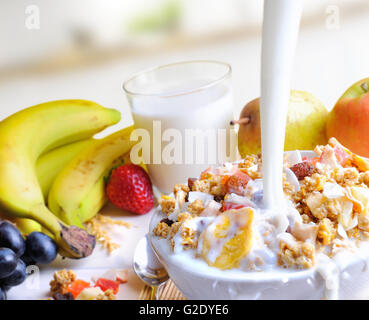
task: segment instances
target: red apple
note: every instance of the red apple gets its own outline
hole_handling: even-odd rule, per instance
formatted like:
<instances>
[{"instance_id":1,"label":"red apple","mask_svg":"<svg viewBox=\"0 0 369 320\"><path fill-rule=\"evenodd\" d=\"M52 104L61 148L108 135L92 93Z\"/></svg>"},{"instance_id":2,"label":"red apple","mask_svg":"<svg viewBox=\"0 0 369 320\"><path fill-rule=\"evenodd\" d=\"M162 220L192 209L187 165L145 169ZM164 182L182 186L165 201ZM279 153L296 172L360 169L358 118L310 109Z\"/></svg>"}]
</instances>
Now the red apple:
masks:
<instances>
[{"instance_id":1,"label":"red apple","mask_svg":"<svg viewBox=\"0 0 369 320\"><path fill-rule=\"evenodd\" d=\"M362 156L369 157L369 78L366 78L357 82L348 89L340 98L332 110L329 114L326 128L328 137L334 137L343 145L353 152Z\"/></svg>"}]
</instances>

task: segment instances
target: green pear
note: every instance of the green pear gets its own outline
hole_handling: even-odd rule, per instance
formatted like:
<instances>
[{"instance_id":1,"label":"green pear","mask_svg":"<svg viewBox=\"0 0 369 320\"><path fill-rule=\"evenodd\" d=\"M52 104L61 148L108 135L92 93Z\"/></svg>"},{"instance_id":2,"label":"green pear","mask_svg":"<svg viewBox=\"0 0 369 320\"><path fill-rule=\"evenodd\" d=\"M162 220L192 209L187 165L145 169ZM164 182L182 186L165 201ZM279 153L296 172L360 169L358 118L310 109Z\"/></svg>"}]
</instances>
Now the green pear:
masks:
<instances>
[{"instance_id":1,"label":"green pear","mask_svg":"<svg viewBox=\"0 0 369 320\"><path fill-rule=\"evenodd\" d=\"M292 90L290 96L286 127L284 150L313 150L317 144L327 144L326 129L326 124L328 112L322 102L313 95L307 92ZM232 122L234 124L239 124L238 139L238 146L239 152L242 157L252 154L257 154L261 152L261 141L260 118L260 110L259 97L249 102L243 109L240 115L240 119Z\"/></svg>"}]
</instances>

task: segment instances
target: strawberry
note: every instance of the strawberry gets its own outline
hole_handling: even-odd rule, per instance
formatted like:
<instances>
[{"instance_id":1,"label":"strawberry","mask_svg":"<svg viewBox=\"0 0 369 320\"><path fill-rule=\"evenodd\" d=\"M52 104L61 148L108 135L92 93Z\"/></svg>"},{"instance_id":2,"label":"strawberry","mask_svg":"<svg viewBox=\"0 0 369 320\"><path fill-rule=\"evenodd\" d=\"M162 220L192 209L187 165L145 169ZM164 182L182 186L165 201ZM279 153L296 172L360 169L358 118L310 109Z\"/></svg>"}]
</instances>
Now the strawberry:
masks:
<instances>
[{"instance_id":1,"label":"strawberry","mask_svg":"<svg viewBox=\"0 0 369 320\"><path fill-rule=\"evenodd\" d=\"M125 164L114 169L112 172L108 181L106 190L108 199L116 206L121 209L138 214L145 214L153 208L154 204L154 196L151 182L149 176L143 168L137 165L131 164Z\"/></svg>"}]
</instances>

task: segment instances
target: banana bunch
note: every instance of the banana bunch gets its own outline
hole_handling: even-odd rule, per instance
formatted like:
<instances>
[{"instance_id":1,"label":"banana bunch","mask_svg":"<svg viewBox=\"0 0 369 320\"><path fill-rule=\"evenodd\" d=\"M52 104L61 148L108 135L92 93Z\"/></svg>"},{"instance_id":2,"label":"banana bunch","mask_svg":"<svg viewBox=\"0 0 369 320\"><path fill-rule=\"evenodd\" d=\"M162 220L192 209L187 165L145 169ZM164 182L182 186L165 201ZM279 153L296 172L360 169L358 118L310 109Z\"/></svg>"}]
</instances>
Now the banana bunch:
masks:
<instances>
[{"instance_id":1,"label":"banana bunch","mask_svg":"<svg viewBox=\"0 0 369 320\"><path fill-rule=\"evenodd\" d=\"M99 212L107 200L105 189L105 180L111 169L122 162L126 163L129 156L129 152L134 143L129 138L134 126L130 126L102 139L95 140L75 156L60 172L55 179L51 187L48 197L48 205L51 211L61 220L70 225L78 226L83 228L83 222L89 220Z\"/></svg>"},{"instance_id":2,"label":"banana bunch","mask_svg":"<svg viewBox=\"0 0 369 320\"><path fill-rule=\"evenodd\" d=\"M75 225L84 228L83 223L89 220L97 214L105 204L107 200L105 189L105 181L111 170L115 167L122 163L130 163L130 149L132 145L129 141L129 135L134 127L128 127L112 135L100 140L88 139L65 145L55 149L43 155L37 160L36 167L37 176L46 202L49 202L48 208L64 222L70 225ZM85 175L90 175L90 183L84 183L85 193L71 196L68 192L65 203L65 207L69 208L76 204L78 205L78 210L71 210L61 213L56 199L60 198L65 190L54 187L49 200L48 199L51 188L56 180L66 182L69 178L69 183L73 184L80 183L80 180L74 180L73 171L72 169L69 174L64 172L60 174L67 165L72 166L72 161L80 164L93 161L101 153L105 153L106 163L96 162L101 174L96 182L88 169L84 171ZM12 219L5 215L2 217L14 222L22 233L26 235L34 231L41 231L48 233L43 227L33 220L22 218ZM125 143L120 143L122 138ZM96 153L93 157L91 153Z\"/></svg>"},{"instance_id":3,"label":"banana bunch","mask_svg":"<svg viewBox=\"0 0 369 320\"><path fill-rule=\"evenodd\" d=\"M64 256L72 258L81 258L91 254L95 245L95 238L82 229L74 225L70 226L57 216L47 207L45 199L51 186L51 182L55 179L61 181L55 175L67 163L72 162L77 155L95 145L95 141L84 140L91 139L94 134L120 121L120 113L115 110L105 108L93 102L82 100L61 100L41 104L25 109L0 122L0 206L10 217L30 219L37 222L52 235L59 248L59 252ZM57 148L78 141L83 141L82 145L65 147L70 151L55 151L56 155L48 152ZM64 192L63 187L54 189L51 199L53 203L58 203L59 196L58 191ZM65 162L58 157L57 152L69 154L64 158ZM51 157L55 161L47 161L42 165L42 157ZM74 185L78 185L84 189L83 184L86 180L81 181L75 180ZM19 220L21 224L28 220ZM74 206L67 206L67 211ZM63 206L61 211L66 212ZM86 166L84 170L90 170ZM63 201L62 206L67 205ZM41 178L39 181L38 174Z\"/></svg>"}]
</instances>

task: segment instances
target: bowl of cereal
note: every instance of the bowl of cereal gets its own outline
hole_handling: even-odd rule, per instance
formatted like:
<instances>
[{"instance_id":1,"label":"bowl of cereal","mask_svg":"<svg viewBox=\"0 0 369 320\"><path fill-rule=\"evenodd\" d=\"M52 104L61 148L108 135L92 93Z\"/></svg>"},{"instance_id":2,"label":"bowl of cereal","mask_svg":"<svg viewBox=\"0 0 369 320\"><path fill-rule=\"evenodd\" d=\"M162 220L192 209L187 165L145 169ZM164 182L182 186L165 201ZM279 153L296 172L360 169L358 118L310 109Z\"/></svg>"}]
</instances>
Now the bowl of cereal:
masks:
<instances>
[{"instance_id":1,"label":"bowl of cereal","mask_svg":"<svg viewBox=\"0 0 369 320\"><path fill-rule=\"evenodd\" d=\"M249 156L235 163L227 163L220 167L206 169L197 180L190 177L187 184L176 185L172 194L162 197L150 223L150 242L156 254L167 270L172 280L181 292L189 299L355 299L369 298L369 274L367 266L369 259L369 160L354 154L342 146L333 138L326 146L319 146L313 151L291 151L285 153L283 190L286 204L277 212L264 209L262 205L262 186L261 159L257 156Z\"/></svg>"}]
</instances>

